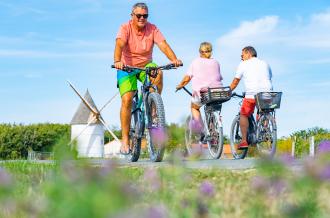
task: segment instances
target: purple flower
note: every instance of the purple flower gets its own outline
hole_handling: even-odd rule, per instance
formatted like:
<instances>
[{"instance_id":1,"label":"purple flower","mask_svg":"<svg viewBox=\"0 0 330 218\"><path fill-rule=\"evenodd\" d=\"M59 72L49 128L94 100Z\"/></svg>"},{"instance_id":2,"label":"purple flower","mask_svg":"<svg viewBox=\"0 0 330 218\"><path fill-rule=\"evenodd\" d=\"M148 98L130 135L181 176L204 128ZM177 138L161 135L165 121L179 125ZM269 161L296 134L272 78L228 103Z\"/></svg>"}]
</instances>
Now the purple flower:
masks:
<instances>
[{"instance_id":1,"label":"purple flower","mask_svg":"<svg viewBox=\"0 0 330 218\"><path fill-rule=\"evenodd\" d=\"M8 174L6 170L0 167L0 186L9 186L11 184L12 180L11 175L9 173Z\"/></svg>"},{"instance_id":2,"label":"purple flower","mask_svg":"<svg viewBox=\"0 0 330 218\"><path fill-rule=\"evenodd\" d=\"M146 181L148 185L148 189L149 187L152 191L156 191L160 189L161 187L161 180L157 170L154 168L147 168L144 173L144 181Z\"/></svg>"},{"instance_id":3,"label":"purple flower","mask_svg":"<svg viewBox=\"0 0 330 218\"><path fill-rule=\"evenodd\" d=\"M282 193L286 190L288 185L286 181L282 179L278 179L278 178L271 181L271 194L276 195L278 195Z\"/></svg>"},{"instance_id":4,"label":"purple flower","mask_svg":"<svg viewBox=\"0 0 330 218\"><path fill-rule=\"evenodd\" d=\"M251 187L257 191L259 191L263 192L268 189L269 189L269 182L265 177L261 176L256 176L252 178L251 183Z\"/></svg>"},{"instance_id":5,"label":"purple flower","mask_svg":"<svg viewBox=\"0 0 330 218\"><path fill-rule=\"evenodd\" d=\"M203 125L201 121L200 120L196 120L192 119L191 121L190 119L189 128L195 133L201 133L203 129Z\"/></svg>"},{"instance_id":6,"label":"purple flower","mask_svg":"<svg viewBox=\"0 0 330 218\"><path fill-rule=\"evenodd\" d=\"M208 197L213 197L215 193L214 186L211 182L207 181L204 181L200 186L199 190L201 195Z\"/></svg>"},{"instance_id":7,"label":"purple flower","mask_svg":"<svg viewBox=\"0 0 330 218\"><path fill-rule=\"evenodd\" d=\"M163 145L168 139L166 132L164 128L152 128L150 132L150 135L152 142L158 145Z\"/></svg>"},{"instance_id":8,"label":"purple flower","mask_svg":"<svg viewBox=\"0 0 330 218\"><path fill-rule=\"evenodd\" d=\"M320 170L319 174L319 178L323 181L330 181L330 166L329 164L327 165Z\"/></svg>"},{"instance_id":9,"label":"purple flower","mask_svg":"<svg viewBox=\"0 0 330 218\"><path fill-rule=\"evenodd\" d=\"M330 153L330 141L328 140L325 140L321 141L318 147L318 150L317 151L322 154L323 153Z\"/></svg>"},{"instance_id":10,"label":"purple flower","mask_svg":"<svg viewBox=\"0 0 330 218\"><path fill-rule=\"evenodd\" d=\"M99 172L100 174L100 176L104 176L105 177L109 175L110 174L115 171L118 166L118 163L114 160L108 160L104 161L101 168Z\"/></svg>"},{"instance_id":11,"label":"purple flower","mask_svg":"<svg viewBox=\"0 0 330 218\"><path fill-rule=\"evenodd\" d=\"M289 154L288 153L281 155L279 158L280 162L287 166L291 166L294 162L295 159Z\"/></svg>"},{"instance_id":12,"label":"purple flower","mask_svg":"<svg viewBox=\"0 0 330 218\"><path fill-rule=\"evenodd\" d=\"M166 207L164 206L166 205L161 204L160 205L154 206L150 206L148 210L147 211L147 216L145 217L150 218L165 218L169 217L169 215Z\"/></svg>"}]
</instances>

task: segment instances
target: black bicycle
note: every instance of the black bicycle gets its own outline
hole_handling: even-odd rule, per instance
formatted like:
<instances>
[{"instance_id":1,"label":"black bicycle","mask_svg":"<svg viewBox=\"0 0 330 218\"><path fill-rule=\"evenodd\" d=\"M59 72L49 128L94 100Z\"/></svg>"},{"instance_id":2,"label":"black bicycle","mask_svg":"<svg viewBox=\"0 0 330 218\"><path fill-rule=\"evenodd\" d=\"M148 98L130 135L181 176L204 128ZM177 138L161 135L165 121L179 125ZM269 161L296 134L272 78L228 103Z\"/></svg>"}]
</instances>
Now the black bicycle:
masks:
<instances>
[{"instance_id":1,"label":"black bicycle","mask_svg":"<svg viewBox=\"0 0 330 218\"><path fill-rule=\"evenodd\" d=\"M189 116L186 121L185 132L185 143L188 154L190 155L194 154L194 146L202 146L203 143L207 143L209 152L213 159L217 159L221 156L223 149L223 128L222 124L221 115L222 103L223 103L231 99L231 92L229 87L219 87L215 88L206 88L200 92L201 98L201 102L204 106L204 116L202 116L204 127L202 131L202 138L200 134L195 134L190 125L193 116ZM184 87L182 88L192 97L192 93Z\"/></svg>"},{"instance_id":2,"label":"black bicycle","mask_svg":"<svg viewBox=\"0 0 330 218\"><path fill-rule=\"evenodd\" d=\"M140 93L137 90L133 98L132 106L130 130L130 154L128 155L128 159L133 162L137 162L140 156L142 138L146 136L149 154L151 161L158 162L162 161L165 149L165 114L163 102L161 96L157 91L157 86L152 84L149 77L156 78L160 70L165 70L176 69L174 63L162 66L141 68L124 65L123 71L136 74L145 72L146 76L142 85ZM115 68L113 64L111 68Z\"/></svg>"},{"instance_id":3,"label":"black bicycle","mask_svg":"<svg viewBox=\"0 0 330 218\"><path fill-rule=\"evenodd\" d=\"M252 113L248 118L249 126L247 134L247 140L249 147L255 145L256 145L258 151L261 156L269 157L273 157L276 153L277 131L276 121L275 114L275 109L280 108L280 105L282 92L259 92L255 97L257 110L256 121ZM248 152L248 148L239 150L238 146L242 139L240 125L239 126L240 118L240 111L235 117L232 123L230 134L230 142L232 154L235 159L244 159ZM235 97L244 98L244 95L239 95L233 92L232 96Z\"/></svg>"}]
</instances>

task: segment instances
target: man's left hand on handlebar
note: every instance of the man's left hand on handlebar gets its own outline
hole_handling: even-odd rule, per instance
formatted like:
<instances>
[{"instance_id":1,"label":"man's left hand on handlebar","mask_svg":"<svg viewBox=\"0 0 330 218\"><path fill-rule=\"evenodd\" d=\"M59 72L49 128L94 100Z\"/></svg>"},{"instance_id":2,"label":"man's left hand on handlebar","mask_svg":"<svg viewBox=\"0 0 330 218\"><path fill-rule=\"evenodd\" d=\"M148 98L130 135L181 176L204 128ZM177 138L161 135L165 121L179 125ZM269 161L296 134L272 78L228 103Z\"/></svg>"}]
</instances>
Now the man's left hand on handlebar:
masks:
<instances>
[{"instance_id":1,"label":"man's left hand on handlebar","mask_svg":"<svg viewBox=\"0 0 330 218\"><path fill-rule=\"evenodd\" d=\"M177 59L173 60L172 59L172 63L176 66L175 67L183 66L183 64L181 60Z\"/></svg>"}]
</instances>

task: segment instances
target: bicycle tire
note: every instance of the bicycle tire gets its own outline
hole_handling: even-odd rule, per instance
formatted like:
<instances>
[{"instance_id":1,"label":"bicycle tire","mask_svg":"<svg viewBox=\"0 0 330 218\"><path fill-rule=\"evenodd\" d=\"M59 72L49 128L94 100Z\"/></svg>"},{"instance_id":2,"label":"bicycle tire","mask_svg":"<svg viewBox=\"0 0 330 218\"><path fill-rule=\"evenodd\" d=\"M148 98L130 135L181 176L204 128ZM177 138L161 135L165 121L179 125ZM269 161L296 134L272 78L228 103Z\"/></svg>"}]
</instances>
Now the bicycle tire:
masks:
<instances>
[{"instance_id":1,"label":"bicycle tire","mask_svg":"<svg viewBox=\"0 0 330 218\"><path fill-rule=\"evenodd\" d=\"M135 162L139 160L141 149L141 144L143 132L140 132L144 130L144 124L142 116L142 111L139 109L134 109L136 104L136 103L133 99L133 110L131 118L130 133L130 144L132 149L130 154L129 159L131 162Z\"/></svg>"},{"instance_id":2,"label":"bicycle tire","mask_svg":"<svg viewBox=\"0 0 330 218\"><path fill-rule=\"evenodd\" d=\"M165 149L165 113L162 99L160 95L161 94L155 93L157 92L153 92L148 95L147 103L148 109L148 115L147 113L149 124L148 123L147 134L147 138L150 160L154 162L158 162L162 161ZM160 136L156 134L155 133L155 132L161 134Z\"/></svg>"},{"instance_id":3,"label":"bicycle tire","mask_svg":"<svg viewBox=\"0 0 330 218\"><path fill-rule=\"evenodd\" d=\"M276 151L277 135L277 129L275 119L270 113L265 113L267 114L262 114L259 119L257 125L257 131L256 135L257 141L257 149L260 155L264 157L268 157L271 158L275 155Z\"/></svg>"},{"instance_id":4,"label":"bicycle tire","mask_svg":"<svg viewBox=\"0 0 330 218\"><path fill-rule=\"evenodd\" d=\"M206 120L207 126L207 135L208 141L207 139L208 149L210 154L213 159L219 159L222 153L223 149L223 128L221 125L220 117L219 112L215 111L211 111L213 112L210 112L210 116L206 117L207 121Z\"/></svg>"},{"instance_id":5,"label":"bicycle tire","mask_svg":"<svg viewBox=\"0 0 330 218\"><path fill-rule=\"evenodd\" d=\"M231 126L230 136L230 140L231 152L233 156L234 159L243 159L246 157L248 150L249 149L238 150L237 148L242 138L241 135L240 125L239 124L240 116L238 113L234 119Z\"/></svg>"}]
</instances>

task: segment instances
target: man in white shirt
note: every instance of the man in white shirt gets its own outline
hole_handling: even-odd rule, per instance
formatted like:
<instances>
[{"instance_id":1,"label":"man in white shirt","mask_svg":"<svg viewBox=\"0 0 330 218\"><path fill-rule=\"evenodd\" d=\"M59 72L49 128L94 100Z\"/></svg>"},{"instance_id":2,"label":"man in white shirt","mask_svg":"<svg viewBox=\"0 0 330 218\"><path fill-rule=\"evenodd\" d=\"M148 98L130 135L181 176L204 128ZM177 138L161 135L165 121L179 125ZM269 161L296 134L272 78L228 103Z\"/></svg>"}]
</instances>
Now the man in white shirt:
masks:
<instances>
[{"instance_id":1,"label":"man in white shirt","mask_svg":"<svg viewBox=\"0 0 330 218\"><path fill-rule=\"evenodd\" d=\"M230 86L231 90L234 90L237 86L243 77L245 88L245 95L240 112L240 127L242 136L242 140L237 149L245 149L248 147L247 138L247 131L249 126L248 119L249 116L254 113L255 104L255 100L254 96L259 92L266 92L272 90L272 82L271 84L272 73L270 68L268 64L264 61L257 58L257 52L252 46L248 46L244 48L243 47L241 57L242 61L239 65L235 77Z\"/></svg>"}]
</instances>

